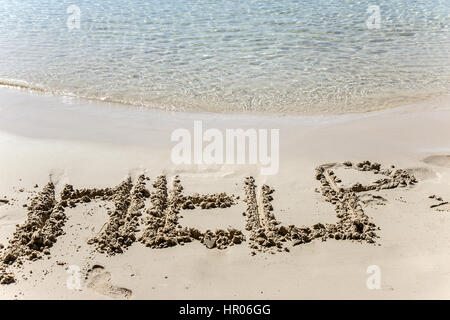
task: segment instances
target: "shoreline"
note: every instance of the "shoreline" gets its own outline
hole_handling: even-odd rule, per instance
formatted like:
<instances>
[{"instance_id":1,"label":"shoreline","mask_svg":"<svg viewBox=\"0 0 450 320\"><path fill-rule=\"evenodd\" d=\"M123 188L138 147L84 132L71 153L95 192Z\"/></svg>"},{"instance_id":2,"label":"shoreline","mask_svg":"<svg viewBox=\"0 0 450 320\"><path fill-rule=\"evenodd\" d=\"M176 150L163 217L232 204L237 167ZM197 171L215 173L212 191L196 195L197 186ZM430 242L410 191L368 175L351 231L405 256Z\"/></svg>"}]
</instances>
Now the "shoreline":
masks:
<instances>
[{"instance_id":1,"label":"shoreline","mask_svg":"<svg viewBox=\"0 0 450 320\"><path fill-rule=\"evenodd\" d=\"M441 299L450 297L449 242L450 206L428 197L435 195L447 201L450 197L450 103L443 97L416 105L367 113L338 116L289 116L194 113L172 112L130 108L112 104L99 104L68 98L0 90L0 149L2 153L0 160L0 199L7 199L9 204L0 204L0 242L6 247L18 225L25 223L30 202L50 180L54 184L57 199L67 183L79 188L113 188L129 176L134 184L142 173L151 179L146 186L152 193L157 176L164 175L170 182L178 175L186 195L225 193L241 197L229 208L183 210L180 224L202 230L232 227L243 231L246 239L242 244L224 249L208 249L198 241L163 249L152 249L136 241L122 253L110 256L94 251L88 240L99 233L108 219L107 204L97 199L66 210L67 220L62 228L64 232L49 250L50 254L36 261L25 260L22 267L12 266L17 283L1 286L0 299L62 298L133 299L315 299L377 299L410 298ZM244 178L254 176L257 193L264 183L274 189L272 204L275 216L283 225L308 226L337 223L336 211L320 191L321 185L315 177L315 168L321 165L350 161L355 164L366 160L380 163L384 169L393 165L415 176L419 183L407 187L357 193L363 211L379 229L376 244L353 240L317 239L294 246L288 241L289 252L251 254L249 244L250 235L246 230ZM192 129L194 120L202 120L207 128L280 128L280 169L277 175L262 176L255 165L178 166L170 162L171 132L178 127ZM358 183L371 186L377 175L334 165L333 169L345 188ZM79 266L83 279L80 290L69 290L66 285L68 267ZM380 266L382 276L380 290L367 289L368 267ZM145 208L151 205L147 198Z\"/></svg>"},{"instance_id":2,"label":"shoreline","mask_svg":"<svg viewBox=\"0 0 450 320\"><path fill-rule=\"evenodd\" d=\"M257 121L275 125L277 121L284 125L294 125L299 124L308 126L332 124L363 120L381 116L432 111L446 110L450 109L450 94L440 96L417 103L372 111L354 113L332 114L316 114L310 115L298 114L234 113L183 111L173 111L126 105L118 103L104 102L82 98L26 91L15 88L7 88L0 86L0 100L8 101L8 105L2 106L0 110L3 116L0 120L0 130L8 127L7 116L19 117L35 129L40 129L34 124L38 121L50 121L49 117L56 117L50 125L57 127L59 123L69 124L74 128L73 119L71 125L67 119L67 114L87 119L91 118L97 120L102 118L107 120L122 117L130 124L136 120L141 122L134 124L142 127L146 125L145 121L153 121L157 119L163 121L179 121L200 119L206 121L220 121L219 126L238 120L244 125ZM25 130L11 130L11 132L27 135ZM34 137L40 133L35 130L30 136ZM43 117L48 115L47 119L36 119L36 116ZM53 132L53 137L58 136Z\"/></svg>"},{"instance_id":3,"label":"shoreline","mask_svg":"<svg viewBox=\"0 0 450 320\"><path fill-rule=\"evenodd\" d=\"M406 107L426 104L432 101L446 99L450 99L450 95L442 93L440 94L431 94L423 95L420 99L419 97L411 98L409 103L400 102L387 106L380 106L364 111L352 111L332 112L327 110L306 112L286 111L272 111L242 110L238 111L228 110L221 111L217 110L205 110L201 109L187 110L183 109L179 110L172 107L154 104L155 105L140 105L129 102L78 96L68 93L60 92L53 90L47 90L37 87L35 88L19 80L14 83L15 84L0 80L0 90L7 91L17 91L32 95L52 96L56 99L66 99L78 101L79 104L83 104L112 105L127 108L143 109L148 111L175 112L191 114L203 114L236 115L264 116L297 117L315 117L326 116L335 117L349 115L361 115L397 109ZM404 98L403 96L395 98L398 100Z\"/></svg>"}]
</instances>

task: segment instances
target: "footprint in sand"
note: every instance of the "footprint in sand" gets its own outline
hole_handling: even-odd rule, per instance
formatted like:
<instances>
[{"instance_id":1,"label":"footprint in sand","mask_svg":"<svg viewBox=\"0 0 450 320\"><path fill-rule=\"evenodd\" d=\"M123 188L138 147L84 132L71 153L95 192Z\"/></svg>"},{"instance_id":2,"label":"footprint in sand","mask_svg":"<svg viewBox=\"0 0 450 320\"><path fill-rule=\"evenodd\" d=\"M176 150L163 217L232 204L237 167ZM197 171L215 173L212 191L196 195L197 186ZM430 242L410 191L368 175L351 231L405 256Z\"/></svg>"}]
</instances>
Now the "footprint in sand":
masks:
<instances>
[{"instance_id":1,"label":"footprint in sand","mask_svg":"<svg viewBox=\"0 0 450 320\"><path fill-rule=\"evenodd\" d=\"M447 167L450 168L450 155L433 155L423 159L423 162L434 165L443 167Z\"/></svg>"},{"instance_id":2,"label":"footprint in sand","mask_svg":"<svg viewBox=\"0 0 450 320\"><path fill-rule=\"evenodd\" d=\"M115 286L111 284L111 274L105 270L103 266L95 265L88 272L87 276L88 282L87 287L103 295L116 299L129 299L132 295L132 291L128 289L120 287Z\"/></svg>"}]
</instances>

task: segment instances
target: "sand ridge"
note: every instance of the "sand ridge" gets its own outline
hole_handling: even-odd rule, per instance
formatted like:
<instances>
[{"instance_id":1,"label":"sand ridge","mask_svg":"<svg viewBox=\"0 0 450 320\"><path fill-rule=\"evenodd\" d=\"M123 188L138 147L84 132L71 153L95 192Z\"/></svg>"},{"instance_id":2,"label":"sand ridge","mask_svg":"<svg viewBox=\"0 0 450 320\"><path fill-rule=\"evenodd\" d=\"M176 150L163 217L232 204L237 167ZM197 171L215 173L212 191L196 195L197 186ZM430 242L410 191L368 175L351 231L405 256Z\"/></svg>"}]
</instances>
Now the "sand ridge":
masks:
<instances>
[{"instance_id":1,"label":"sand ridge","mask_svg":"<svg viewBox=\"0 0 450 320\"><path fill-rule=\"evenodd\" d=\"M153 185L156 190L151 196L152 206L147 212L148 216L145 220L145 224L146 228L139 240L148 247L155 248L164 248L187 243L197 240L204 244L208 248L214 248L223 249L230 245L241 243L245 238L242 233L238 230L231 228L227 230L217 230L213 232L207 229L204 233L194 228L183 228L178 222L179 214L181 209L189 210L198 207L205 209L210 209L218 207L223 208L229 207L235 203L234 197L221 193L210 195L202 195L196 194L189 196L182 195L183 188L178 177L174 178L171 190L167 190L167 180L165 176L159 176Z\"/></svg>"},{"instance_id":2,"label":"sand ridge","mask_svg":"<svg viewBox=\"0 0 450 320\"><path fill-rule=\"evenodd\" d=\"M434 209L435 207L436 211L450 211L450 206L448 206L449 202L449 201L444 200L442 197L435 195L431 195L427 198L434 200L434 203L430 205L430 208Z\"/></svg>"},{"instance_id":3,"label":"sand ridge","mask_svg":"<svg viewBox=\"0 0 450 320\"><path fill-rule=\"evenodd\" d=\"M10 241L5 253L2 256L2 263L0 271L0 284L8 284L15 281L13 275L7 271L7 267L15 263L21 266L23 258L34 261L40 258L42 254L49 255L50 253L48 249L55 243L57 237L63 234L62 228L66 220L63 207L60 205L56 205L55 194L55 187L50 181L37 196L33 198L28 208L27 221L22 225L18 225L12 239Z\"/></svg>"}]
</instances>

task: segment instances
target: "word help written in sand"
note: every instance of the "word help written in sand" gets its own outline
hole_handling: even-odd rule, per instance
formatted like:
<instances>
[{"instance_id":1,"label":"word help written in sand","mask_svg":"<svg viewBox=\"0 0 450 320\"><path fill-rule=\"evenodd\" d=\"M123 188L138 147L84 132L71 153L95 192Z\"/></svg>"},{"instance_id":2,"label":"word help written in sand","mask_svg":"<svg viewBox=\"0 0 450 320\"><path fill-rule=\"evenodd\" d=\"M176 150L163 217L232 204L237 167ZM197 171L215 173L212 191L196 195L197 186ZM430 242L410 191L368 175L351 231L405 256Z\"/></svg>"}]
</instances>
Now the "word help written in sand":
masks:
<instances>
[{"instance_id":1,"label":"word help written in sand","mask_svg":"<svg viewBox=\"0 0 450 320\"><path fill-rule=\"evenodd\" d=\"M50 249L60 236L64 235L63 226L68 219L66 209L75 207L79 204L95 201L107 201L114 204L114 208L108 211L109 219L98 233L88 241L98 252L112 255L121 253L138 240L149 248L166 248L198 241L208 248L222 249L243 243L246 239L242 231L233 228L201 231L195 228L183 227L178 220L181 210L224 208L228 208L236 204L240 197L224 193L185 195L179 178L175 176L169 189L166 176L158 176L153 183L153 192L147 191L146 184L150 179L141 174L134 185L130 177L114 188L96 189L76 189L71 185L66 185L57 200L53 183L48 183L38 195L33 199L28 207L28 217L24 224L18 226L5 251L1 256L0 267L0 283L5 284L16 281L14 277L6 268L14 264L22 264L24 259L33 261L50 254ZM324 241L328 239L362 241L375 244L377 227L364 212L358 193L401 187L413 186L417 181L413 175L402 169L382 169L379 164L368 161L355 164L349 162L322 165L316 168L315 177L321 184L321 192L326 201L334 205L338 221L333 224L316 223L310 227L290 225L286 226L276 219L272 204L274 190L266 184L258 188L253 177L247 177L244 181L246 229L249 233L248 243L253 256L258 252L289 252L288 244L299 245L319 238ZM368 186L357 183L345 189L333 169L342 168L373 172L382 177ZM144 202L149 198L152 205L147 209Z\"/></svg>"}]
</instances>

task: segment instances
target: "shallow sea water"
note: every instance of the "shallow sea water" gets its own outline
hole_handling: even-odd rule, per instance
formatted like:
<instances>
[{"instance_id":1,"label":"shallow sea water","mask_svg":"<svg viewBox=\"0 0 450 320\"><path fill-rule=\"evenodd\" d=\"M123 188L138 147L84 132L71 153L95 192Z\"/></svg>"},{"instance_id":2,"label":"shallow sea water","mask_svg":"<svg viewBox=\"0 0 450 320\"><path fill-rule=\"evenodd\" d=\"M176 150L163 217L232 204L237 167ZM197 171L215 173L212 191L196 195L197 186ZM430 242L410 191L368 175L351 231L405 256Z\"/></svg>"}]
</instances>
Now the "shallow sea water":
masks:
<instances>
[{"instance_id":1,"label":"shallow sea water","mask_svg":"<svg viewBox=\"0 0 450 320\"><path fill-rule=\"evenodd\" d=\"M226 0L221 1L165 0L107 0L103 1L83 0L1 0L0 8L0 83L54 93L163 109L188 111L306 113L332 113L361 112L401 105L450 92L450 0L391 0L382 2L339 0L296 1L292 0L267 1L257 0L248 1Z\"/></svg>"}]
</instances>

